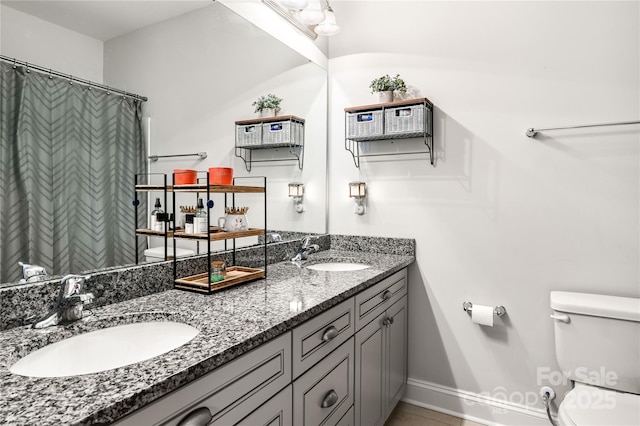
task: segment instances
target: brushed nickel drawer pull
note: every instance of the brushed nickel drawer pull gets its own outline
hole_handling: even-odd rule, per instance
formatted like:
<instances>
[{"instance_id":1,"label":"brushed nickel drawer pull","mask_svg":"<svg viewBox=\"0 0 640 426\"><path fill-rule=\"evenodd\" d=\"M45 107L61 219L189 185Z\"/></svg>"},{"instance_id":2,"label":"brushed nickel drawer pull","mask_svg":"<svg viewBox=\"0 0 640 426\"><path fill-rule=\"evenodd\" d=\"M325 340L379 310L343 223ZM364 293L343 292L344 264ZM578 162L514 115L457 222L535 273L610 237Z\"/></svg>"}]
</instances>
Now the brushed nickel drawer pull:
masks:
<instances>
[{"instance_id":1,"label":"brushed nickel drawer pull","mask_svg":"<svg viewBox=\"0 0 640 426\"><path fill-rule=\"evenodd\" d=\"M388 317L383 320L383 325L386 327L390 327L392 323L393 325L394 320L393 317Z\"/></svg>"},{"instance_id":2,"label":"brushed nickel drawer pull","mask_svg":"<svg viewBox=\"0 0 640 426\"><path fill-rule=\"evenodd\" d=\"M391 291L388 290L384 292L382 296L381 296L383 300L387 300L391 298L393 295Z\"/></svg>"},{"instance_id":3,"label":"brushed nickel drawer pull","mask_svg":"<svg viewBox=\"0 0 640 426\"><path fill-rule=\"evenodd\" d=\"M213 418L210 411L207 407L202 407L195 409L185 416L178 424L178 426L205 426L209 424Z\"/></svg>"},{"instance_id":4,"label":"brushed nickel drawer pull","mask_svg":"<svg viewBox=\"0 0 640 426\"><path fill-rule=\"evenodd\" d=\"M329 326L324 332L322 336L322 341L327 342L333 339L338 336L339 332L335 326Z\"/></svg>"},{"instance_id":5,"label":"brushed nickel drawer pull","mask_svg":"<svg viewBox=\"0 0 640 426\"><path fill-rule=\"evenodd\" d=\"M323 408L327 408L333 406L338 400L338 394L332 389L325 395L322 401L321 406Z\"/></svg>"}]
</instances>

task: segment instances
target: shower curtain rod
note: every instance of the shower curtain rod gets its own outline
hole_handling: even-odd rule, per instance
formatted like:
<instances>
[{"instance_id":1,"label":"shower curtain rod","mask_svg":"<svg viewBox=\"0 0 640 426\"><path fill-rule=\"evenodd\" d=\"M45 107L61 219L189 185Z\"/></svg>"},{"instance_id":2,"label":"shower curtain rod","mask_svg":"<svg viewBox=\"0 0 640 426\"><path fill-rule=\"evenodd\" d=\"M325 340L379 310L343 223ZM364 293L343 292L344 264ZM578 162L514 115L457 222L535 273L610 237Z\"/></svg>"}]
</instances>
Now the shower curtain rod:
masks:
<instances>
[{"instance_id":1,"label":"shower curtain rod","mask_svg":"<svg viewBox=\"0 0 640 426\"><path fill-rule=\"evenodd\" d=\"M2 55L0 55L0 60L11 63L15 66L24 66L28 70L35 70L42 73L45 73L51 76L55 76L67 79L72 82L74 81L87 86L101 89L110 92L116 93L136 100L147 101L149 98L131 93L115 88L76 77L69 74L65 74L60 72L24 61L22 61Z\"/></svg>"}]
</instances>

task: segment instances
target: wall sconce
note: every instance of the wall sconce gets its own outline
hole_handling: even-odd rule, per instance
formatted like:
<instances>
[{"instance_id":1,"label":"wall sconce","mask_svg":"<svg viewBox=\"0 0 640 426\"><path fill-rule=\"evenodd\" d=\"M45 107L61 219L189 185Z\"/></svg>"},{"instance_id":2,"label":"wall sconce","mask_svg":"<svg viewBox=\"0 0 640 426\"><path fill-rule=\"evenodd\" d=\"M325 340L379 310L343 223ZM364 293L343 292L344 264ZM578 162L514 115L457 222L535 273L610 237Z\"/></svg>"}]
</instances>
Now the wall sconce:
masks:
<instances>
[{"instance_id":1,"label":"wall sconce","mask_svg":"<svg viewBox=\"0 0 640 426\"><path fill-rule=\"evenodd\" d=\"M364 205L364 201L366 197L366 182L349 182L349 196L355 199L356 204L355 213L359 215L363 215L366 210Z\"/></svg>"},{"instance_id":2,"label":"wall sconce","mask_svg":"<svg viewBox=\"0 0 640 426\"><path fill-rule=\"evenodd\" d=\"M295 204L295 208L296 212L301 213L304 211L304 205L302 204L304 192L304 183L288 183L288 196L293 198Z\"/></svg>"}]
</instances>

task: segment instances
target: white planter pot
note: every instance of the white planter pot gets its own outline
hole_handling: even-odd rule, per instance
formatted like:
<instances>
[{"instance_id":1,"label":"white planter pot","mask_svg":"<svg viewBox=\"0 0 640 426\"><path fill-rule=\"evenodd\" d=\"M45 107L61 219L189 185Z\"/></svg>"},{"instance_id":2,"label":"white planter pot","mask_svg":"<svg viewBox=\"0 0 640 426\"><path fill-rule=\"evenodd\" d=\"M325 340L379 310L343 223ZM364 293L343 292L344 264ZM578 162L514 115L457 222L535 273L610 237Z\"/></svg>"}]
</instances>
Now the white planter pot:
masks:
<instances>
[{"instance_id":1,"label":"white planter pot","mask_svg":"<svg viewBox=\"0 0 640 426\"><path fill-rule=\"evenodd\" d=\"M264 118L272 117L276 116L276 110L272 108L266 108L268 109L264 109L259 112L259 117Z\"/></svg>"},{"instance_id":2,"label":"white planter pot","mask_svg":"<svg viewBox=\"0 0 640 426\"><path fill-rule=\"evenodd\" d=\"M379 101L380 103L384 103L393 102L393 91L382 91L377 93L379 93Z\"/></svg>"}]
</instances>

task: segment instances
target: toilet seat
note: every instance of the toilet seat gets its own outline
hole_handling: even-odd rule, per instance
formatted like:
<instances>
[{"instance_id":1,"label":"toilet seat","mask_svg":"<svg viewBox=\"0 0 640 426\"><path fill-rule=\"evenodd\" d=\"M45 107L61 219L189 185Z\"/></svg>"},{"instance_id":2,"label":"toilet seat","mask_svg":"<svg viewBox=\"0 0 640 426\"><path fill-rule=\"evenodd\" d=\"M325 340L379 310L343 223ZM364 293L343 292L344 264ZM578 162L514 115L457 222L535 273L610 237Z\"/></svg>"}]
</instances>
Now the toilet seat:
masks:
<instances>
[{"instance_id":1,"label":"toilet seat","mask_svg":"<svg viewBox=\"0 0 640 426\"><path fill-rule=\"evenodd\" d=\"M566 394L564 399L559 408L558 419L559 424L565 426L636 426L640 425L640 395L618 392L584 384L576 383L575 388Z\"/></svg>"}]
</instances>

